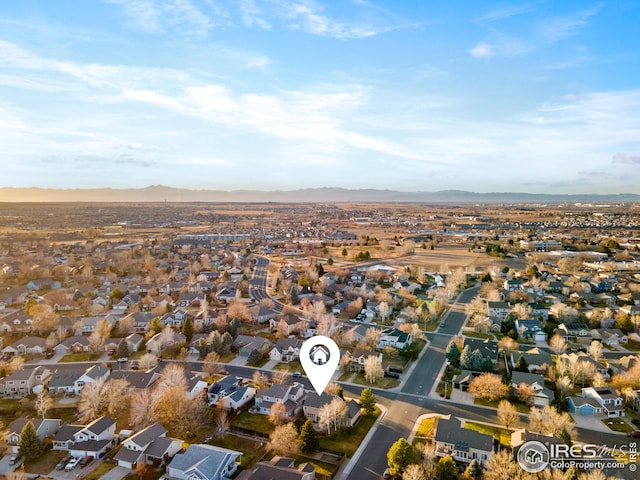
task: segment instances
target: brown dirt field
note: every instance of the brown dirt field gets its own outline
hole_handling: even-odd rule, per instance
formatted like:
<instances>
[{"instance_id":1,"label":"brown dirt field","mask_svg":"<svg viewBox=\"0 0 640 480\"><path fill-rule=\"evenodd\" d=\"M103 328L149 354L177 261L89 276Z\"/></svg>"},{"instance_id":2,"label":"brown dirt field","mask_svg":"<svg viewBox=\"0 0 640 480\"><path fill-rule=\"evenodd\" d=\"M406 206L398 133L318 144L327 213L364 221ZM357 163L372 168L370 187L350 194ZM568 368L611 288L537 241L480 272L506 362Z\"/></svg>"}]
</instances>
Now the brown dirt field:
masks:
<instances>
[{"instance_id":1,"label":"brown dirt field","mask_svg":"<svg viewBox=\"0 0 640 480\"><path fill-rule=\"evenodd\" d=\"M434 250L425 250L417 249L413 255L401 257L391 260L395 263L403 266L408 265L415 265L422 266L431 270L439 270L444 266L448 266L449 268L472 267L482 270L492 266L497 266L501 267L505 265L512 269L522 269L526 268L526 260L519 258L498 259L483 253L471 252L465 247L453 247L446 246L442 247L438 247Z\"/></svg>"}]
</instances>

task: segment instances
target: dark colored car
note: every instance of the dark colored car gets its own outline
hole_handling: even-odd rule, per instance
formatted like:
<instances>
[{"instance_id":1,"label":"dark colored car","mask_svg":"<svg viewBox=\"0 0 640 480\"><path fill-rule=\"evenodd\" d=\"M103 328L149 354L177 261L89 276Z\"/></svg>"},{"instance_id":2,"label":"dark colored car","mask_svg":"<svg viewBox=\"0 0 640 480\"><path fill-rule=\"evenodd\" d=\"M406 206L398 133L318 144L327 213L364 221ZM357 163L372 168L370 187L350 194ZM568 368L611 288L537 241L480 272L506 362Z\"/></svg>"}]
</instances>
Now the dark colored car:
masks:
<instances>
[{"instance_id":1,"label":"dark colored car","mask_svg":"<svg viewBox=\"0 0 640 480\"><path fill-rule=\"evenodd\" d=\"M83 458L82 458L79 463L80 467L83 468L87 466L93 459L93 457L87 456Z\"/></svg>"},{"instance_id":2,"label":"dark colored car","mask_svg":"<svg viewBox=\"0 0 640 480\"><path fill-rule=\"evenodd\" d=\"M56 466L56 470L62 470L65 468L66 464L71 458L71 457L72 456L68 455L61 460L60 461Z\"/></svg>"},{"instance_id":3,"label":"dark colored car","mask_svg":"<svg viewBox=\"0 0 640 480\"><path fill-rule=\"evenodd\" d=\"M628 438L629 437L636 438L640 438L640 431L636 430L637 431L632 431L627 433Z\"/></svg>"}]
</instances>

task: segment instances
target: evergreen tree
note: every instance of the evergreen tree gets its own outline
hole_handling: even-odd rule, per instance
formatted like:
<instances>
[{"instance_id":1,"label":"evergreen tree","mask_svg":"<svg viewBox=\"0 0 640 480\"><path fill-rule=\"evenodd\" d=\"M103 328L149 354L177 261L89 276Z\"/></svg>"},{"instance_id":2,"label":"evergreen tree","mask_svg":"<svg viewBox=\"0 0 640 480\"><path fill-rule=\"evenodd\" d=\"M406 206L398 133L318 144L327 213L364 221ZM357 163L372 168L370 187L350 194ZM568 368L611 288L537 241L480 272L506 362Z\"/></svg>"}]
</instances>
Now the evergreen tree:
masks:
<instances>
[{"instance_id":1,"label":"evergreen tree","mask_svg":"<svg viewBox=\"0 0 640 480\"><path fill-rule=\"evenodd\" d=\"M366 415L370 415L374 413L376 404L376 400L370 388L363 389L360 397L359 404L364 411Z\"/></svg>"},{"instance_id":2,"label":"evergreen tree","mask_svg":"<svg viewBox=\"0 0 640 480\"><path fill-rule=\"evenodd\" d=\"M163 329L163 326L161 322L159 317L154 317L151 322L148 328L154 332L154 334L160 333Z\"/></svg>"},{"instance_id":3,"label":"evergreen tree","mask_svg":"<svg viewBox=\"0 0 640 480\"><path fill-rule=\"evenodd\" d=\"M472 353L468 345L464 347L459 357L460 367L463 369L469 369L469 366L471 362L471 355Z\"/></svg>"},{"instance_id":4,"label":"evergreen tree","mask_svg":"<svg viewBox=\"0 0 640 480\"><path fill-rule=\"evenodd\" d=\"M343 257L347 257L348 256L348 252L346 248L343 248L342 252L341 253Z\"/></svg>"},{"instance_id":5,"label":"evergreen tree","mask_svg":"<svg viewBox=\"0 0 640 480\"><path fill-rule=\"evenodd\" d=\"M19 444L19 455L28 461L36 459L42 455L44 448L42 443L39 438L35 428L32 422L28 421L22 429Z\"/></svg>"},{"instance_id":6,"label":"evergreen tree","mask_svg":"<svg viewBox=\"0 0 640 480\"><path fill-rule=\"evenodd\" d=\"M465 476L475 480L480 479L482 476L483 471L482 470L482 466L478 463L476 459L473 459L465 471Z\"/></svg>"},{"instance_id":7,"label":"evergreen tree","mask_svg":"<svg viewBox=\"0 0 640 480\"><path fill-rule=\"evenodd\" d=\"M186 342L188 345L191 341L193 337L194 331L193 323L191 319L192 318L187 317L184 322L183 325L181 333L186 337Z\"/></svg>"},{"instance_id":8,"label":"evergreen tree","mask_svg":"<svg viewBox=\"0 0 640 480\"><path fill-rule=\"evenodd\" d=\"M494 370L494 366L492 360L488 357L484 357L483 360L482 371L487 372L493 372Z\"/></svg>"},{"instance_id":9,"label":"evergreen tree","mask_svg":"<svg viewBox=\"0 0 640 480\"><path fill-rule=\"evenodd\" d=\"M125 358L129 356L129 350L127 342L123 339L119 342L116 353L118 358Z\"/></svg>"},{"instance_id":10,"label":"evergreen tree","mask_svg":"<svg viewBox=\"0 0 640 480\"><path fill-rule=\"evenodd\" d=\"M460 362L461 353L457 345L454 341L451 341L448 346L446 352L446 357L450 362L453 366L458 366Z\"/></svg>"},{"instance_id":11,"label":"evergreen tree","mask_svg":"<svg viewBox=\"0 0 640 480\"><path fill-rule=\"evenodd\" d=\"M557 437L562 440L565 444L571 447L573 444L572 439L570 434L567 430L566 428L563 428L561 432L558 433Z\"/></svg>"},{"instance_id":12,"label":"evergreen tree","mask_svg":"<svg viewBox=\"0 0 640 480\"><path fill-rule=\"evenodd\" d=\"M240 329L242 326L242 324L240 320L236 318L233 318L229 323L227 329L228 333L235 339L239 333Z\"/></svg>"},{"instance_id":13,"label":"evergreen tree","mask_svg":"<svg viewBox=\"0 0 640 480\"><path fill-rule=\"evenodd\" d=\"M401 438L392 445L387 453L387 456L390 473L393 477L400 477L404 471L406 467L414 462L416 455L415 449L405 438Z\"/></svg>"},{"instance_id":14,"label":"evergreen tree","mask_svg":"<svg viewBox=\"0 0 640 480\"><path fill-rule=\"evenodd\" d=\"M313 422L309 419L303 424L300 433L298 437L298 446L300 451L304 453L312 453L316 451L319 447L319 442L318 435L313 425Z\"/></svg>"},{"instance_id":15,"label":"evergreen tree","mask_svg":"<svg viewBox=\"0 0 640 480\"><path fill-rule=\"evenodd\" d=\"M439 460L436 466L435 479L438 480L457 480L458 476L457 466L455 462L451 456L447 455Z\"/></svg>"},{"instance_id":16,"label":"evergreen tree","mask_svg":"<svg viewBox=\"0 0 640 480\"><path fill-rule=\"evenodd\" d=\"M327 265L332 266L334 263L334 261L330 256L327 260Z\"/></svg>"},{"instance_id":17,"label":"evergreen tree","mask_svg":"<svg viewBox=\"0 0 640 480\"><path fill-rule=\"evenodd\" d=\"M526 360L523 355L520 355L518 359L514 368L515 371L522 372L528 372L528 364Z\"/></svg>"},{"instance_id":18,"label":"evergreen tree","mask_svg":"<svg viewBox=\"0 0 640 480\"><path fill-rule=\"evenodd\" d=\"M344 391L342 387L340 386L339 385L336 391L336 395L343 400L344 400Z\"/></svg>"}]
</instances>

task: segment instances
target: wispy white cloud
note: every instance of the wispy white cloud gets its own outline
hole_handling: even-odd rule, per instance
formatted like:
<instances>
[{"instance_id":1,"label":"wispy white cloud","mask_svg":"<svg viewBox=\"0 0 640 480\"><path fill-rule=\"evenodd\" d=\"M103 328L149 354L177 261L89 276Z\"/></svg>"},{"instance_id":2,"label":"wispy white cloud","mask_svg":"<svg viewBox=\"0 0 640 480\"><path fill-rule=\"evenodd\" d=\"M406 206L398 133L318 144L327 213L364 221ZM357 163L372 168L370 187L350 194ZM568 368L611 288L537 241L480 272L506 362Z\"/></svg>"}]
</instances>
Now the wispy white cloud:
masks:
<instances>
[{"instance_id":1,"label":"wispy white cloud","mask_svg":"<svg viewBox=\"0 0 640 480\"><path fill-rule=\"evenodd\" d=\"M623 152L617 152L613 157L613 163L636 166L640 167L640 154L634 154Z\"/></svg>"},{"instance_id":2,"label":"wispy white cloud","mask_svg":"<svg viewBox=\"0 0 640 480\"><path fill-rule=\"evenodd\" d=\"M549 42L554 42L562 40L576 34L579 29L588 25L590 18L599 13L603 4L598 4L592 8L573 13L573 14L562 16L555 16L547 19L538 26L538 30L543 39Z\"/></svg>"},{"instance_id":3,"label":"wispy white cloud","mask_svg":"<svg viewBox=\"0 0 640 480\"><path fill-rule=\"evenodd\" d=\"M265 20L263 12L256 4L254 0L241 0L239 4L241 10L243 22L247 27L257 26L266 30L270 29L271 26L267 20Z\"/></svg>"},{"instance_id":4,"label":"wispy white cloud","mask_svg":"<svg viewBox=\"0 0 640 480\"><path fill-rule=\"evenodd\" d=\"M189 0L106 0L110 3L122 6L125 14L142 30L149 33L159 33L169 29L185 33L200 35L205 35L214 25L212 17L204 13Z\"/></svg>"},{"instance_id":5,"label":"wispy white cloud","mask_svg":"<svg viewBox=\"0 0 640 480\"><path fill-rule=\"evenodd\" d=\"M527 4L522 4L496 8L473 20L475 22L491 22L510 18L519 15L533 11L534 9L533 5Z\"/></svg>"},{"instance_id":6,"label":"wispy white cloud","mask_svg":"<svg viewBox=\"0 0 640 480\"><path fill-rule=\"evenodd\" d=\"M469 52L473 57L481 59L494 57L495 53L493 49L493 46L487 43L483 42L479 42L476 46L472 48Z\"/></svg>"}]
</instances>

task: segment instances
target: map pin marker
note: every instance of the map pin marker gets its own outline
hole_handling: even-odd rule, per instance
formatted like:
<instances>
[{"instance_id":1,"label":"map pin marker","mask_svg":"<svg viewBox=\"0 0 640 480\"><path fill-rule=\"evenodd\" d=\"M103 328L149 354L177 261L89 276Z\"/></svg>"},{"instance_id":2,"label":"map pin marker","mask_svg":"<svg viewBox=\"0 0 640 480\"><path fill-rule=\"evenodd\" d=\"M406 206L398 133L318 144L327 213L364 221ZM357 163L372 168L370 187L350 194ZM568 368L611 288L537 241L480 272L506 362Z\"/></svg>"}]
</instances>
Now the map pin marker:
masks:
<instances>
[{"instance_id":1,"label":"map pin marker","mask_svg":"<svg viewBox=\"0 0 640 480\"><path fill-rule=\"evenodd\" d=\"M331 338L324 336L314 336L305 341L300 350L300 361L310 381L318 395L322 394L327 385L331 380L340 359L340 353L339 348Z\"/></svg>"}]
</instances>

